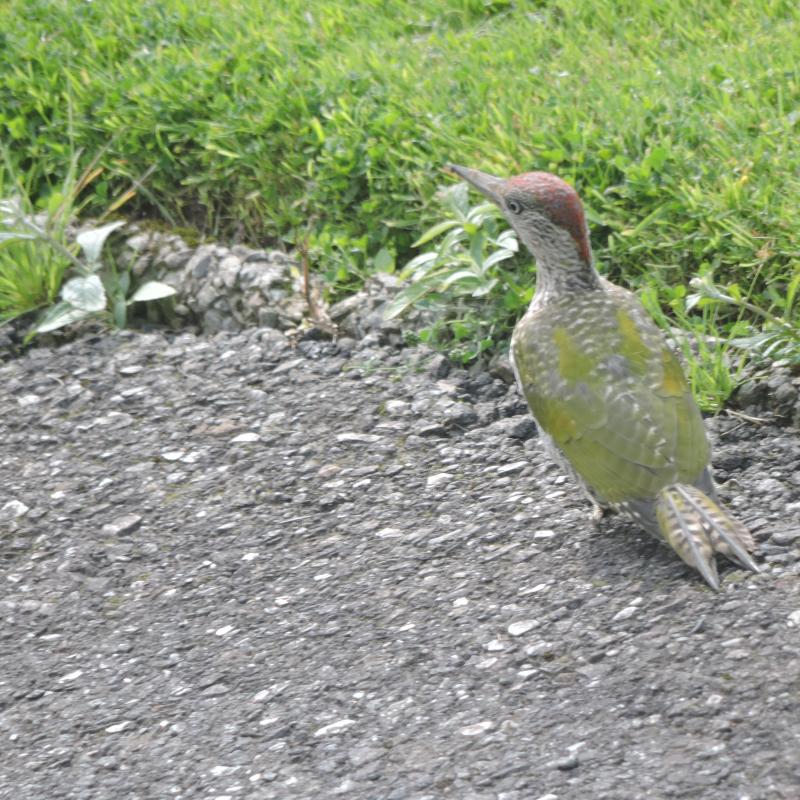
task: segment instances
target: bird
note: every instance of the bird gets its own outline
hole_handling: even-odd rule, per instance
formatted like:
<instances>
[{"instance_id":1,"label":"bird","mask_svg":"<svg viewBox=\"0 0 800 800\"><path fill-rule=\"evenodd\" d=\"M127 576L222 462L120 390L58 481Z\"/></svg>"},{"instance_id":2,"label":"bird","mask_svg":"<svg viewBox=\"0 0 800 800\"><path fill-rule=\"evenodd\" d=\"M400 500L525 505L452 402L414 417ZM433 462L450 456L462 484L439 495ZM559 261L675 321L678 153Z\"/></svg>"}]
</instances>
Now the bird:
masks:
<instances>
[{"instance_id":1,"label":"bird","mask_svg":"<svg viewBox=\"0 0 800 800\"><path fill-rule=\"evenodd\" d=\"M459 177L496 204L536 262L536 287L529 307L514 327L509 354L517 382L551 456L575 478L593 504L595 520L608 511L624 512L649 533L672 548L685 563L696 570L715 592L720 589L716 553L755 573L761 571L750 554L756 548L750 531L719 500L711 472L711 453L702 417L677 357L634 293L603 278L595 268L584 207L575 189L556 175L538 170L503 179L465 166L447 165L447 171Z\"/></svg>"}]
</instances>

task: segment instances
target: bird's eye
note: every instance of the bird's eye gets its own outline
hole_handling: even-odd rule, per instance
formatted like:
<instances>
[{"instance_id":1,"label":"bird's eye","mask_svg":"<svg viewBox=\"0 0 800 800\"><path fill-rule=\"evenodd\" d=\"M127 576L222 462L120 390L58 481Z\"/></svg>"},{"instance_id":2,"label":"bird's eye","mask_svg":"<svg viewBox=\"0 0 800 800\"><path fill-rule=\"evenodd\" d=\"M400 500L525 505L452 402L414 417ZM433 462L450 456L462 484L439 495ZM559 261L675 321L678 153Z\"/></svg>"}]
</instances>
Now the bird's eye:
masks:
<instances>
[{"instance_id":1,"label":"bird's eye","mask_svg":"<svg viewBox=\"0 0 800 800\"><path fill-rule=\"evenodd\" d=\"M509 199L506 203L508 210L512 213L516 215L522 213L522 208L521 204L517 201L513 199Z\"/></svg>"}]
</instances>

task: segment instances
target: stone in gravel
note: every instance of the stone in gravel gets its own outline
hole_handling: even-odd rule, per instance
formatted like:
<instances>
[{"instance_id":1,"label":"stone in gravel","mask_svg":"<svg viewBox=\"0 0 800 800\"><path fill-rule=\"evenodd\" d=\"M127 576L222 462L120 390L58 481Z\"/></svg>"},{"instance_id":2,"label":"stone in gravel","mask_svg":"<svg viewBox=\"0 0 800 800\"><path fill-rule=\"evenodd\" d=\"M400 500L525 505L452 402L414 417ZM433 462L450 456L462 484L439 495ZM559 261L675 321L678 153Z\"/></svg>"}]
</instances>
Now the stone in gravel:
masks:
<instances>
[{"instance_id":1,"label":"stone in gravel","mask_svg":"<svg viewBox=\"0 0 800 800\"><path fill-rule=\"evenodd\" d=\"M355 724L355 720L349 719L342 719L319 728L314 732L314 736L324 736L338 734L346 730Z\"/></svg>"},{"instance_id":2,"label":"stone in gravel","mask_svg":"<svg viewBox=\"0 0 800 800\"><path fill-rule=\"evenodd\" d=\"M579 767L579 761L578 756L574 753L559 759L554 760L548 763L548 766L563 771L569 771Z\"/></svg>"},{"instance_id":3,"label":"stone in gravel","mask_svg":"<svg viewBox=\"0 0 800 800\"><path fill-rule=\"evenodd\" d=\"M361 747L354 747L348 753L348 757L350 761L355 767L359 767L371 762L375 761L385 755L386 751L381 748L365 746Z\"/></svg>"},{"instance_id":4,"label":"stone in gravel","mask_svg":"<svg viewBox=\"0 0 800 800\"><path fill-rule=\"evenodd\" d=\"M754 489L760 495L781 495L785 493L786 488L782 482L776 479L768 477L755 482Z\"/></svg>"},{"instance_id":5,"label":"stone in gravel","mask_svg":"<svg viewBox=\"0 0 800 800\"><path fill-rule=\"evenodd\" d=\"M491 730L495 727L495 722L488 720L487 720L465 726L459 729L459 733L465 736L471 737L472 736L476 736Z\"/></svg>"},{"instance_id":6,"label":"stone in gravel","mask_svg":"<svg viewBox=\"0 0 800 800\"><path fill-rule=\"evenodd\" d=\"M364 304L366 296L364 294L358 293L342 300L331 306L328 311L330 317L334 322L339 323L352 313L360 308Z\"/></svg>"},{"instance_id":7,"label":"stone in gravel","mask_svg":"<svg viewBox=\"0 0 800 800\"><path fill-rule=\"evenodd\" d=\"M461 428L467 428L473 425L477 422L478 418L477 414L471 406L465 403L454 403L445 409L445 417L448 424L454 426Z\"/></svg>"},{"instance_id":8,"label":"stone in gravel","mask_svg":"<svg viewBox=\"0 0 800 800\"><path fill-rule=\"evenodd\" d=\"M102 530L103 534L107 535L118 536L131 533L138 528L142 520L142 516L135 513L130 513L119 517L112 521L103 525Z\"/></svg>"},{"instance_id":9,"label":"stone in gravel","mask_svg":"<svg viewBox=\"0 0 800 800\"><path fill-rule=\"evenodd\" d=\"M218 280L222 282L220 288L232 289L236 284L239 272L242 266L241 260L235 255L224 257L220 262L218 268Z\"/></svg>"},{"instance_id":10,"label":"stone in gravel","mask_svg":"<svg viewBox=\"0 0 800 800\"><path fill-rule=\"evenodd\" d=\"M449 473L436 473L428 477L426 481L426 487L429 489L435 489L445 485L451 481L453 477L453 475Z\"/></svg>"},{"instance_id":11,"label":"stone in gravel","mask_svg":"<svg viewBox=\"0 0 800 800\"><path fill-rule=\"evenodd\" d=\"M287 373L296 368L305 365L306 361L304 358L300 358L282 362L272 371L275 375Z\"/></svg>"},{"instance_id":12,"label":"stone in gravel","mask_svg":"<svg viewBox=\"0 0 800 800\"><path fill-rule=\"evenodd\" d=\"M391 399L386 402L384 407L388 415L393 416L404 416L410 413L410 404L405 401L397 399Z\"/></svg>"},{"instance_id":13,"label":"stone in gravel","mask_svg":"<svg viewBox=\"0 0 800 800\"><path fill-rule=\"evenodd\" d=\"M630 618L636 614L638 610L636 606L629 606L624 608L618 612L612 617L612 621L622 621L626 620Z\"/></svg>"},{"instance_id":14,"label":"stone in gravel","mask_svg":"<svg viewBox=\"0 0 800 800\"><path fill-rule=\"evenodd\" d=\"M109 733L117 733L122 731L129 727L133 724L130 720L126 720L119 723L113 724L105 728L105 731Z\"/></svg>"},{"instance_id":15,"label":"stone in gravel","mask_svg":"<svg viewBox=\"0 0 800 800\"><path fill-rule=\"evenodd\" d=\"M498 420L489 426L492 433L501 434L513 439L526 440L531 438L536 435L536 426L532 418L528 415L516 415L518 416L509 417Z\"/></svg>"},{"instance_id":16,"label":"stone in gravel","mask_svg":"<svg viewBox=\"0 0 800 800\"><path fill-rule=\"evenodd\" d=\"M539 620L527 619L511 623L507 629L509 634L516 637L526 633L539 625Z\"/></svg>"},{"instance_id":17,"label":"stone in gravel","mask_svg":"<svg viewBox=\"0 0 800 800\"><path fill-rule=\"evenodd\" d=\"M0 509L0 521L6 521L23 516L29 512L30 508L24 503L18 500L10 500L3 505Z\"/></svg>"},{"instance_id":18,"label":"stone in gravel","mask_svg":"<svg viewBox=\"0 0 800 800\"><path fill-rule=\"evenodd\" d=\"M554 646L552 642L540 641L525 648L525 655L529 657L537 657L539 656L548 655L553 652Z\"/></svg>"},{"instance_id":19,"label":"stone in gravel","mask_svg":"<svg viewBox=\"0 0 800 800\"><path fill-rule=\"evenodd\" d=\"M514 474L520 472L530 465L530 462L526 461L520 461L509 464L501 465L497 470L497 474L502 476Z\"/></svg>"},{"instance_id":20,"label":"stone in gravel","mask_svg":"<svg viewBox=\"0 0 800 800\"><path fill-rule=\"evenodd\" d=\"M201 692L202 696L207 697L217 697L226 694L230 691L229 687L225 684L220 682L215 682L202 689Z\"/></svg>"},{"instance_id":21,"label":"stone in gravel","mask_svg":"<svg viewBox=\"0 0 800 800\"><path fill-rule=\"evenodd\" d=\"M354 432L344 432L346 433L337 434L336 439L339 442L345 444L373 444L381 440L379 435Z\"/></svg>"},{"instance_id":22,"label":"stone in gravel","mask_svg":"<svg viewBox=\"0 0 800 800\"><path fill-rule=\"evenodd\" d=\"M531 587L524 587L519 590L519 594L524 596L537 593L546 590L550 584L542 583L541 584L537 584Z\"/></svg>"},{"instance_id":23,"label":"stone in gravel","mask_svg":"<svg viewBox=\"0 0 800 800\"><path fill-rule=\"evenodd\" d=\"M231 443L247 443L256 442L260 440L261 438L259 434L254 432L245 432L238 435L231 439Z\"/></svg>"},{"instance_id":24,"label":"stone in gravel","mask_svg":"<svg viewBox=\"0 0 800 800\"><path fill-rule=\"evenodd\" d=\"M771 537L771 541L776 544L782 546L788 546L792 544L796 541L800 540L800 528L784 530L774 532Z\"/></svg>"},{"instance_id":25,"label":"stone in gravel","mask_svg":"<svg viewBox=\"0 0 800 800\"><path fill-rule=\"evenodd\" d=\"M510 385L515 383L515 375L509 359L506 353L502 352L497 352L492 358L489 364L489 374L493 377L498 378L506 384Z\"/></svg>"},{"instance_id":26,"label":"stone in gravel","mask_svg":"<svg viewBox=\"0 0 800 800\"><path fill-rule=\"evenodd\" d=\"M425 374L429 377L435 380L442 379L446 377L450 371L451 364L445 356L437 354L428 361L425 368Z\"/></svg>"},{"instance_id":27,"label":"stone in gravel","mask_svg":"<svg viewBox=\"0 0 800 800\"><path fill-rule=\"evenodd\" d=\"M431 422L427 420L420 420L412 429L412 434L422 437L445 437L449 434L447 430L442 424L435 422Z\"/></svg>"}]
</instances>

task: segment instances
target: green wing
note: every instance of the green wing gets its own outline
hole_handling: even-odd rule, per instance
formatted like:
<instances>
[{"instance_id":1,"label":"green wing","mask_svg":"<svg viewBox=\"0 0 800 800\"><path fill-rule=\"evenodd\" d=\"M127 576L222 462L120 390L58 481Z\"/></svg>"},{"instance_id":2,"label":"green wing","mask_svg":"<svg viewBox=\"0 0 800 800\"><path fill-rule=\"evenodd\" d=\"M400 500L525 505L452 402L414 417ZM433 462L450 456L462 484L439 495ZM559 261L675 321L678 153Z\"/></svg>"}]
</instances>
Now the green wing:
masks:
<instances>
[{"instance_id":1,"label":"green wing","mask_svg":"<svg viewBox=\"0 0 800 800\"><path fill-rule=\"evenodd\" d=\"M593 322L589 314L564 313L565 308L523 321L514 336L512 353L525 397L538 424L553 440L578 474L600 498L614 504L633 498L653 498L661 488L677 481L694 483L708 463L709 452L702 419L679 364L641 308L619 303L619 298L603 298L604 307L598 309Z\"/></svg>"}]
</instances>

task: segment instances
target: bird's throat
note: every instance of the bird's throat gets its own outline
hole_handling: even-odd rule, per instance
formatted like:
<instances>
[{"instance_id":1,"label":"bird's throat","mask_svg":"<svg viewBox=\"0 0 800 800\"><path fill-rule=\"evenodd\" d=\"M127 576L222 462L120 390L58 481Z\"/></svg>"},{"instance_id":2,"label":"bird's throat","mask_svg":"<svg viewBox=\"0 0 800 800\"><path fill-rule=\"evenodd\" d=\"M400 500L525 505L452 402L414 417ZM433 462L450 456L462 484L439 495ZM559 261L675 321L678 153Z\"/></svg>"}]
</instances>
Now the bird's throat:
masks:
<instances>
[{"instance_id":1,"label":"bird's throat","mask_svg":"<svg viewBox=\"0 0 800 800\"><path fill-rule=\"evenodd\" d=\"M553 258L551 253L534 254L537 267L535 298L537 305L548 300L587 292L604 291L600 277L589 259L587 263L576 252L565 258L564 254L557 258Z\"/></svg>"}]
</instances>

